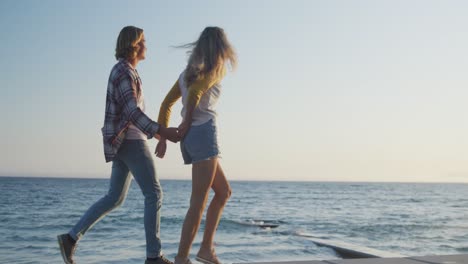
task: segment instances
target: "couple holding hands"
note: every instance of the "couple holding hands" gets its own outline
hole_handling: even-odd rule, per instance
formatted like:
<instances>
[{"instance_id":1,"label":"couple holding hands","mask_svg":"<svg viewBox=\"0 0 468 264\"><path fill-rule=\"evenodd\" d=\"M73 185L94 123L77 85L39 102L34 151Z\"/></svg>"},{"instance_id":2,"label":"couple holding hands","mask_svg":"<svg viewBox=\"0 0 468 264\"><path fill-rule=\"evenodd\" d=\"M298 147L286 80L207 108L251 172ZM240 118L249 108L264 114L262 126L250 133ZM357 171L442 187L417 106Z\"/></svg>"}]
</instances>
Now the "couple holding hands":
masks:
<instances>
[{"instance_id":1,"label":"couple holding hands","mask_svg":"<svg viewBox=\"0 0 468 264\"><path fill-rule=\"evenodd\" d=\"M224 207L231 194L230 186L218 161L219 150L217 140L216 115L215 105L220 95L221 88L220 83L226 73L227 64L234 68L236 64L236 55L223 30L218 27L206 27L196 41L180 47L190 49L187 65L161 104L158 121L154 121L145 114L145 106L141 80L136 69L137 64L146 57L146 45L143 30L132 26L127 26L122 29L118 37L115 56L118 61L111 71L108 83L103 134L104 151L106 162L112 161L112 168L109 191L105 196L92 205L69 232L58 236L58 243L65 263L75 263L73 258L78 242L89 229L112 210L122 204L127 194L131 180L130 172L140 187L145 199L144 220L147 259L144 264L173 264L161 254L160 225L160 211L163 195L152 155L145 140L155 137L159 140L156 149L156 156L161 158L165 156L167 140L180 143L184 164L192 164L192 190L189 208L183 224L178 251L174 261L175 264L191 264L189 257L191 246L199 227L208 198L209 192L212 188L215 194L208 208L203 239L195 259L206 264L220 264L214 250L213 240ZM172 105L180 98L183 105L182 114L183 120L178 128L168 128Z\"/></svg>"}]
</instances>

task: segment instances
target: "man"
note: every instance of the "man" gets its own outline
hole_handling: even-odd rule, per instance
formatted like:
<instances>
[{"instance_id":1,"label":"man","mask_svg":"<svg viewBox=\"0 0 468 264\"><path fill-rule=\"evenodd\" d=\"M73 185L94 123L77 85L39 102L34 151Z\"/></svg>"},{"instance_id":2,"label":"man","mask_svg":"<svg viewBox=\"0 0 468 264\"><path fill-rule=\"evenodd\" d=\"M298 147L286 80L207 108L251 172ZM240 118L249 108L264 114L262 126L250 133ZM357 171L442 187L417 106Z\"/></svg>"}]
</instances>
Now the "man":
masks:
<instances>
[{"instance_id":1,"label":"man","mask_svg":"<svg viewBox=\"0 0 468 264\"><path fill-rule=\"evenodd\" d=\"M131 182L130 172L131 172L142 191L145 198L144 221L146 240L146 248L147 258L144 264L173 264L161 254L161 242L159 237L160 221L159 209L162 203L162 190L157 176L153 159L146 142L149 138L163 136L174 142L180 141L176 128L166 128L151 120L144 112L145 108L141 80L135 68L140 61L145 59L146 51L145 37L142 29L128 25L122 29L118 37L115 56L118 61L111 71L108 83L104 125L102 129L104 146L104 151L106 162L112 161L112 169L108 194L92 205L75 226L66 234L59 235L58 240L61 252L65 263L70 264L74 263L73 256L78 242L86 232L90 228L108 213L120 205L124 201Z\"/></svg>"}]
</instances>

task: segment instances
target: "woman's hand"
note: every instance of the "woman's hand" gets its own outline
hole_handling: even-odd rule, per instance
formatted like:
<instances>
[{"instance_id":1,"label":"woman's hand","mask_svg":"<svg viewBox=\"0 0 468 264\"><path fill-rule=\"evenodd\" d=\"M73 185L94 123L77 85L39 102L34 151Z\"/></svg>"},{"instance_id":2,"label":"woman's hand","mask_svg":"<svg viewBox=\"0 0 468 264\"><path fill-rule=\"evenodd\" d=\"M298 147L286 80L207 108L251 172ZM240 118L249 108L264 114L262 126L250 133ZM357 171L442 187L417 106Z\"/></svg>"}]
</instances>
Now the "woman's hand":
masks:
<instances>
[{"instance_id":1,"label":"woman's hand","mask_svg":"<svg viewBox=\"0 0 468 264\"><path fill-rule=\"evenodd\" d=\"M191 123L191 121L184 120L179 126L178 129L178 134L180 138L184 138L188 131L189 131Z\"/></svg>"},{"instance_id":2,"label":"woman's hand","mask_svg":"<svg viewBox=\"0 0 468 264\"><path fill-rule=\"evenodd\" d=\"M172 142L177 143L181 138L178 133L177 128L172 127L166 128L164 126L160 126L158 133L161 139L162 138L167 139ZM155 136L156 138L156 135Z\"/></svg>"},{"instance_id":3,"label":"woman's hand","mask_svg":"<svg viewBox=\"0 0 468 264\"><path fill-rule=\"evenodd\" d=\"M163 159L165 155L167 147L166 139L165 138L161 138L158 143L155 150L155 153L157 157Z\"/></svg>"}]
</instances>

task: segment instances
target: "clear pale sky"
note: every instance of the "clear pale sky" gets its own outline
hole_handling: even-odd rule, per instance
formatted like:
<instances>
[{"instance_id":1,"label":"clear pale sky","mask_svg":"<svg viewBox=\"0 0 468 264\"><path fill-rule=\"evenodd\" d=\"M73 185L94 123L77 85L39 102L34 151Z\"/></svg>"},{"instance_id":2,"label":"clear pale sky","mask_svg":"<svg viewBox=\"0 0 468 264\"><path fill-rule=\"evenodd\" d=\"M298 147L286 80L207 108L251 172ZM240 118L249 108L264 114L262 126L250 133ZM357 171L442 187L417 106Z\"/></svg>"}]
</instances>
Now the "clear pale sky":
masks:
<instances>
[{"instance_id":1,"label":"clear pale sky","mask_svg":"<svg viewBox=\"0 0 468 264\"><path fill-rule=\"evenodd\" d=\"M142 79L148 115L156 120L161 102L185 65L187 57L184 50L170 47L194 41L205 26L215 25L224 28L239 57L239 68L223 80L223 93L218 106L219 139L222 153L221 164L231 180L377 181L446 182L468 182L468 30L468 1L393 0L389 1L151 1L26 1L0 1L0 21L3 26L0 53L1 94L0 176L109 177L111 164L104 161L100 129L103 123L107 81L111 67L115 64L114 52L117 35L123 26L134 25L144 29L148 47L147 58L137 66ZM159 177L163 179L190 179L190 166L183 166L178 144L170 146L164 160L156 160ZM173 110L171 125L176 126L180 123L180 102ZM149 146L154 149L157 140L149 140Z\"/></svg>"}]
</instances>

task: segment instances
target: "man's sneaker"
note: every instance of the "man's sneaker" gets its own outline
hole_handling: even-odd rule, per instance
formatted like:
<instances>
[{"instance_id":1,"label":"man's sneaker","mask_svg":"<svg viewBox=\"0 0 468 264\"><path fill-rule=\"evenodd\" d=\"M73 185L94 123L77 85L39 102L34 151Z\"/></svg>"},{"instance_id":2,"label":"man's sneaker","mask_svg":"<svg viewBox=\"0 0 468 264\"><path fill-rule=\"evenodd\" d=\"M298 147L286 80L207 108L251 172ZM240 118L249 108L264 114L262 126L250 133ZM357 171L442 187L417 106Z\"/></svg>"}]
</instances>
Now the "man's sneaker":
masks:
<instances>
[{"instance_id":1,"label":"man's sneaker","mask_svg":"<svg viewBox=\"0 0 468 264\"><path fill-rule=\"evenodd\" d=\"M145 264L174 264L174 263L162 255L161 256L154 260L148 260L148 258L145 262Z\"/></svg>"},{"instance_id":2,"label":"man's sneaker","mask_svg":"<svg viewBox=\"0 0 468 264\"><path fill-rule=\"evenodd\" d=\"M74 259L73 261L73 256L75 252L77 244L68 234L57 235L58 242L63 259L66 264L75 264Z\"/></svg>"}]
</instances>

